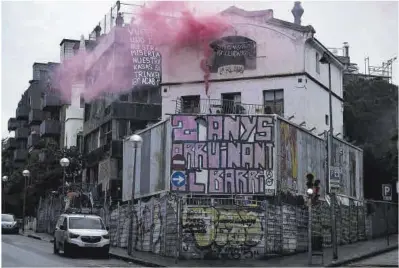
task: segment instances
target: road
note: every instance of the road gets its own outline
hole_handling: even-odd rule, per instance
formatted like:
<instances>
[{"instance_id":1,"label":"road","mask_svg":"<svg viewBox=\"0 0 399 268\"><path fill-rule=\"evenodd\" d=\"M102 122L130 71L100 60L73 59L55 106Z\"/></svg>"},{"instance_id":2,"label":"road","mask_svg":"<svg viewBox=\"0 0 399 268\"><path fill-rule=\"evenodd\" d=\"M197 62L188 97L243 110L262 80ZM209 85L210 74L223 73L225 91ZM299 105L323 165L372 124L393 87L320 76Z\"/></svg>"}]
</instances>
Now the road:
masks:
<instances>
[{"instance_id":1,"label":"road","mask_svg":"<svg viewBox=\"0 0 399 268\"><path fill-rule=\"evenodd\" d=\"M46 241L42 241L19 235L2 235L2 267L82 267L138 267L141 265L135 265L116 259L98 259L81 256L83 257L68 258L63 256L62 253L58 255L53 254L53 249L52 244Z\"/></svg>"},{"instance_id":2,"label":"road","mask_svg":"<svg viewBox=\"0 0 399 268\"><path fill-rule=\"evenodd\" d=\"M389 252L366 259L356 262L349 264L348 267L398 267L398 250L394 250Z\"/></svg>"}]
</instances>

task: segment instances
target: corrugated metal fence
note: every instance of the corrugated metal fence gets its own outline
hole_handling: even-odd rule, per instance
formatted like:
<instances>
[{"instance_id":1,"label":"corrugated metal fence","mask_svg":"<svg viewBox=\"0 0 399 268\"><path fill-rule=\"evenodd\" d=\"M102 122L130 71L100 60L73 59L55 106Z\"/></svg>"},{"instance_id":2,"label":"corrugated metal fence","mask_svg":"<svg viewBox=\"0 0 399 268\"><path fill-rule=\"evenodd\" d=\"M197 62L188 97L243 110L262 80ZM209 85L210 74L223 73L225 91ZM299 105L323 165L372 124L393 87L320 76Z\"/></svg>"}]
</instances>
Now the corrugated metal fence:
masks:
<instances>
[{"instance_id":1,"label":"corrugated metal fence","mask_svg":"<svg viewBox=\"0 0 399 268\"><path fill-rule=\"evenodd\" d=\"M171 194L164 194L141 200L134 206L133 221L133 239L129 241L130 215L130 205L116 205L101 212L105 222L110 227L111 243L114 247L127 248L130 242L136 251L150 252L164 256L185 259L228 259L263 258L268 256L289 254L297 252L303 252L307 250L308 210L305 200L301 197L289 197L281 195L267 200L260 201L235 198L187 197L181 197ZM378 201L361 201L346 197L337 195L335 200L328 200L336 203L337 240L339 245L365 240L397 233L398 223L398 206L394 203ZM330 204L323 200L313 207L312 236L321 237L323 247L331 247L331 215ZM44 200L38 213L38 226L45 226L37 231L53 232L57 215L59 214L58 203L50 200Z\"/></svg>"}]
</instances>

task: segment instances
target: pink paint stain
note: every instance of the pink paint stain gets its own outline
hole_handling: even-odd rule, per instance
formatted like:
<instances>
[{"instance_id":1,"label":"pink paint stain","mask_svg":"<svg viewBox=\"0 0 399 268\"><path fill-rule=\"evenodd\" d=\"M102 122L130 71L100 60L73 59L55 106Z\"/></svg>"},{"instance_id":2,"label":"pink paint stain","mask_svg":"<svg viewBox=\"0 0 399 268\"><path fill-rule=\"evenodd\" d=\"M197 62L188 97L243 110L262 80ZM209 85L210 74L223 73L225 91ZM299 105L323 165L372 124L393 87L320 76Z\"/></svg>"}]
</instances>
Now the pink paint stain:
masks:
<instances>
[{"instance_id":1,"label":"pink paint stain","mask_svg":"<svg viewBox=\"0 0 399 268\"><path fill-rule=\"evenodd\" d=\"M213 52L209 45L212 41L221 37L230 26L226 19L218 15L196 16L189 10L184 2L154 2L147 7L141 9L132 23L140 29L148 29L151 34L151 41L158 49L162 49L162 56L166 64L164 68L173 70L174 64L183 64L175 61L173 55L179 53L184 49L189 47L201 53L203 58L198 62L200 68L204 73L205 91L208 96L210 71L206 61ZM113 28L119 47L112 54L98 58L99 50L113 42L109 34L101 38L96 48L91 52L80 52L71 58L63 62L56 71L54 79L63 98L68 101L71 96L71 86L74 81L83 80L89 75L88 71L98 67L96 78L93 83L86 83L83 94L87 102L97 98L105 93L124 93L131 90L133 66L130 48L130 34L128 28ZM178 13L178 18L161 15L169 12Z\"/></svg>"}]
</instances>

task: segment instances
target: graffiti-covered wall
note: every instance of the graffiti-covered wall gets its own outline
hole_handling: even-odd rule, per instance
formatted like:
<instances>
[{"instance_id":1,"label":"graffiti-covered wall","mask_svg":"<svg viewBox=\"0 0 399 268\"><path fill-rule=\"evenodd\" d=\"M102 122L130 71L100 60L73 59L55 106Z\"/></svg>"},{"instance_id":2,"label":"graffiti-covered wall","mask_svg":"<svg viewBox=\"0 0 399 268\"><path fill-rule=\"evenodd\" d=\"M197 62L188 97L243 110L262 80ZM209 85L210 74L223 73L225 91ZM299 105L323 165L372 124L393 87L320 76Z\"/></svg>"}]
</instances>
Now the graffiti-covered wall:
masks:
<instances>
[{"instance_id":1,"label":"graffiti-covered wall","mask_svg":"<svg viewBox=\"0 0 399 268\"><path fill-rule=\"evenodd\" d=\"M307 173L312 173L316 179L320 179L321 183L321 195L324 192L326 179L325 171L326 149L326 145L325 141L279 118L278 123L278 134L277 138L278 142L277 146L279 171L280 185L279 189L284 192L290 192L294 194L305 194L306 190L306 182L305 178Z\"/></svg>"},{"instance_id":2,"label":"graffiti-covered wall","mask_svg":"<svg viewBox=\"0 0 399 268\"><path fill-rule=\"evenodd\" d=\"M305 177L307 173L313 173L316 179L320 179L321 192L321 196L325 195L327 180L326 168L327 154L327 143L323 136L319 137L284 120L280 118L277 121L276 144L278 171L279 189L284 192L289 192L295 194L305 194L306 188L306 181ZM331 183L336 193L362 199L363 197L363 151L340 139L334 138L332 149L331 170Z\"/></svg>"},{"instance_id":3,"label":"graffiti-covered wall","mask_svg":"<svg viewBox=\"0 0 399 268\"><path fill-rule=\"evenodd\" d=\"M355 197L359 199L363 199L363 151L358 148L351 145L339 139L334 138L332 145L331 172L331 179L332 187L336 185L333 190L337 193Z\"/></svg>"},{"instance_id":4,"label":"graffiti-covered wall","mask_svg":"<svg viewBox=\"0 0 399 268\"><path fill-rule=\"evenodd\" d=\"M171 191L212 194L262 194L273 195L275 190L275 176L274 172L275 160L275 144L274 140L275 134L275 117L265 115L259 116L237 115L202 115L199 121L195 116L175 115L171 117L172 131L171 174Z\"/></svg>"}]
</instances>

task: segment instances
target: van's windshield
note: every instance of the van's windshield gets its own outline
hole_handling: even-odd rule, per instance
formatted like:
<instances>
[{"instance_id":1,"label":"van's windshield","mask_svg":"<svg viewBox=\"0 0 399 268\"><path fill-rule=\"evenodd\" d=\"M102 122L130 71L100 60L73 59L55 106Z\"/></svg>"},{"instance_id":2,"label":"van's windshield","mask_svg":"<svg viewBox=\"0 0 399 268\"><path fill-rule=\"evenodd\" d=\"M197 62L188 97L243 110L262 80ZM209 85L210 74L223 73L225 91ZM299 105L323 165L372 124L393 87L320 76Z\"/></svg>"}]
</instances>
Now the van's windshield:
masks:
<instances>
[{"instance_id":1,"label":"van's windshield","mask_svg":"<svg viewBox=\"0 0 399 268\"><path fill-rule=\"evenodd\" d=\"M84 217L70 217L69 220L69 229L98 229L103 230L106 228L105 227L101 219L100 218Z\"/></svg>"}]
</instances>

